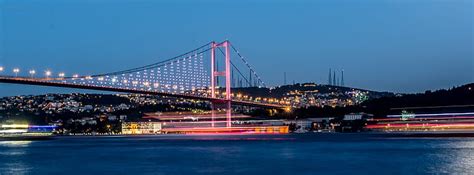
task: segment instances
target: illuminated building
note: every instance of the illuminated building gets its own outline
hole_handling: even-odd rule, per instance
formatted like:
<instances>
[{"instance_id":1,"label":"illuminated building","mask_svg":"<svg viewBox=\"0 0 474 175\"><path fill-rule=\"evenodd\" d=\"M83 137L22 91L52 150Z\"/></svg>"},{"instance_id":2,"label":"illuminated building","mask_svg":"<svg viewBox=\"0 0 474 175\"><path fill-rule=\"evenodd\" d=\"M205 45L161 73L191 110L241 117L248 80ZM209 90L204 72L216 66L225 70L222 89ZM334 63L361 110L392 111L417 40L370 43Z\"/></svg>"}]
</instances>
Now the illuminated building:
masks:
<instances>
[{"instance_id":1,"label":"illuminated building","mask_svg":"<svg viewBox=\"0 0 474 175\"><path fill-rule=\"evenodd\" d=\"M362 120L363 118L363 114L348 114L344 115L343 121L344 120L348 121L357 120Z\"/></svg>"},{"instance_id":2,"label":"illuminated building","mask_svg":"<svg viewBox=\"0 0 474 175\"><path fill-rule=\"evenodd\" d=\"M162 129L162 123L160 122L123 122L122 125L122 134L160 134Z\"/></svg>"}]
</instances>

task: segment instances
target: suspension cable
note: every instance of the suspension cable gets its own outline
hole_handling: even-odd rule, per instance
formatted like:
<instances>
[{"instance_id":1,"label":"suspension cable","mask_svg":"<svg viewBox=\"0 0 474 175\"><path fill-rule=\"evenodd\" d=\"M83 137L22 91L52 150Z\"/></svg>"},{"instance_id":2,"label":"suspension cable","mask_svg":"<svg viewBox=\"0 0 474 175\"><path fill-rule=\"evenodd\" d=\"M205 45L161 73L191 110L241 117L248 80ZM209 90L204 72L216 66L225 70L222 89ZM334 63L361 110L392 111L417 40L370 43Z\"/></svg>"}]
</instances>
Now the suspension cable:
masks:
<instances>
[{"instance_id":1,"label":"suspension cable","mask_svg":"<svg viewBox=\"0 0 474 175\"><path fill-rule=\"evenodd\" d=\"M266 87L266 86L265 82L262 81L260 77L256 72L249 64L240 53L233 45L234 44L230 44L230 45L232 48L237 54L246 65L253 73L256 77L258 80L259 81L263 84L264 87Z\"/></svg>"},{"instance_id":2,"label":"suspension cable","mask_svg":"<svg viewBox=\"0 0 474 175\"><path fill-rule=\"evenodd\" d=\"M160 67L167 64L167 63L181 60L183 59L177 59L187 55L188 55L201 49L207 47L205 46L209 46L212 42L210 42L197 48L187 52L179 55L162 61L147 65L129 69L125 70L107 73L97 74L89 76L73 77L65 77L60 79L74 79L81 78L94 77L98 77L114 75L124 74L136 72L153 68ZM201 54L210 50L212 48L208 48L204 50L197 53L195 54Z\"/></svg>"}]
</instances>

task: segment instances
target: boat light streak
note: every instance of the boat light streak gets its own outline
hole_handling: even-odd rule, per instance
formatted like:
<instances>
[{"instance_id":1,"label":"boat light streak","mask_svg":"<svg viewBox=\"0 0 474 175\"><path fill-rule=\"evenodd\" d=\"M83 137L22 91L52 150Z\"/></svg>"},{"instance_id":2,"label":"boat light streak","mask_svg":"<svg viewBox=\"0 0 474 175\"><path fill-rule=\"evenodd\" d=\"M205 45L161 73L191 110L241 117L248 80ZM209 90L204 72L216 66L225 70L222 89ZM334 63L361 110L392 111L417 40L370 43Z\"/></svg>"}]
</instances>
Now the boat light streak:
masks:
<instances>
[{"instance_id":1,"label":"boat light streak","mask_svg":"<svg viewBox=\"0 0 474 175\"><path fill-rule=\"evenodd\" d=\"M412 114L416 117L437 116L445 116L449 115L453 116L457 115L455 116L464 115L474 115L474 112L470 112L466 113L445 113L429 114ZM391 118L396 117L402 117L402 115L387 115L387 117Z\"/></svg>"},{"instance_id":2,"label":"boat light streak","mask_svg":"<svg viewBox=\"0 0 474 175\"><path fill-rule=\"evenodd\" d=\"M30 125L18 124L12 124L10 125L1 125L2 128L28 128L29 126Z\"/></svg>"}]
</instances>

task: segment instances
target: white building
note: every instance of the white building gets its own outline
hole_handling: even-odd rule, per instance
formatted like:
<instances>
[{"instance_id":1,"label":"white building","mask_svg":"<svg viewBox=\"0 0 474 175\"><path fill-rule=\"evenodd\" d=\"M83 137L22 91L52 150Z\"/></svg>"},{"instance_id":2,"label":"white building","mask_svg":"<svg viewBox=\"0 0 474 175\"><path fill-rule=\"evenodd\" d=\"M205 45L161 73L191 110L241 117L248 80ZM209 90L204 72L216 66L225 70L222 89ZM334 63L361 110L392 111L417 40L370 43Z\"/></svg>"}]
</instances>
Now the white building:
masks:
<instances>
[{"instance_id":1,"label":"white building","mask_svg":"<svg viewBox=\"0 0 474 175\"><path fill-rule=\"evenodd\" d=\"M123 122L122 125L122 134L160 134L161 132L162 126L161 122Z\"/></svg>"}]
</instances>

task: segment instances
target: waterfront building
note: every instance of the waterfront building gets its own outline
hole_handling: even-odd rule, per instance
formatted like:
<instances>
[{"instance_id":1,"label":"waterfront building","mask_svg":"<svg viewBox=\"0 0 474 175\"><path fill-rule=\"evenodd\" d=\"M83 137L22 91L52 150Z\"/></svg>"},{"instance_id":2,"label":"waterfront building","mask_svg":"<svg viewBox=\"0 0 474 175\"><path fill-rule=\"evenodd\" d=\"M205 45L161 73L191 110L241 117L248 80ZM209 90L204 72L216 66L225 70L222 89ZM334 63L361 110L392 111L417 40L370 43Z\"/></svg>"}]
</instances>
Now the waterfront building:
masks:
<instances>
[{"instance_id":1,"label":"waterfront building","mask_svg":"<svg viewBox=\"0 0 474 175\"><path fill-rule=\"evenodd\" d=\"M348 121L358 120L362 120L363 116L362 114L348 114L344 115L344 116L343 120Z\"/></svg>"},{"instance_id":2,"label":"waterfront building","mask_svg":"<svg viewBox=\"0 0 474 175\"><path fill-rule=\"evenodd\" d=\"M122 125L122 134L161 134L162 127L162 123L160 122L123 122Z\"/></svg>"}]
</instances>

